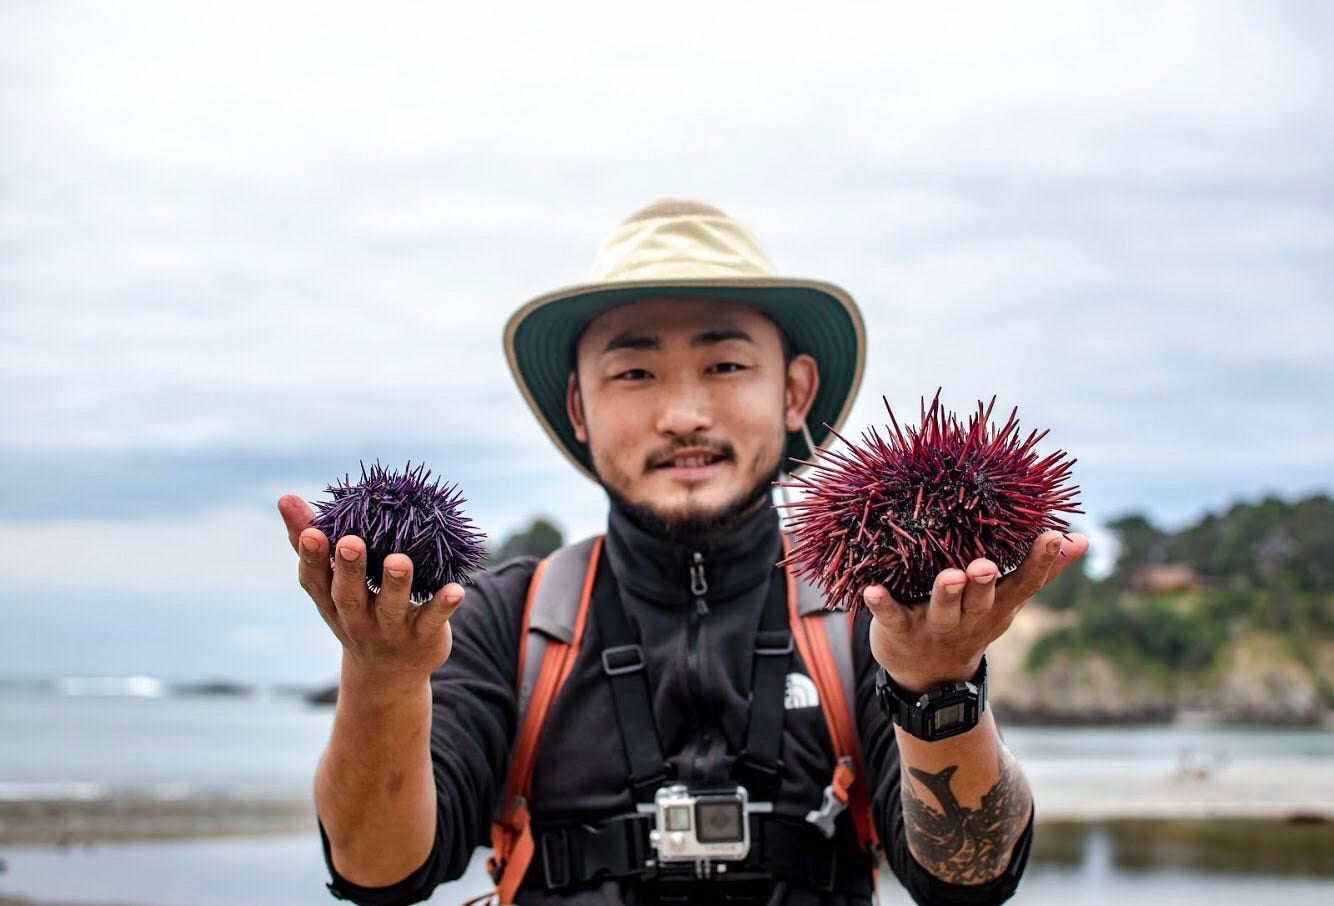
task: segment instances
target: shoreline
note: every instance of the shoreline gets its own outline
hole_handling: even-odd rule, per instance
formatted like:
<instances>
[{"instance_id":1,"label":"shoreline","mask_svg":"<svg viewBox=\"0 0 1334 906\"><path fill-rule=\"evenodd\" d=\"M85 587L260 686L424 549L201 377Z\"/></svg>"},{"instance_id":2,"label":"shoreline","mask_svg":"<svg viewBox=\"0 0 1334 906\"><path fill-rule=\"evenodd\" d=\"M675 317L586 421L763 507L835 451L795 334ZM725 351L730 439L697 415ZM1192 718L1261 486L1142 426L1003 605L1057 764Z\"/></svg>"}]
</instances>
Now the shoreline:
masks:
<instances>
[{"instance_id":1,"label":"shoreline","mask_svg":"<svg viewBox=\"0 0 1334 906\"><path fill-rule=\"evenodd\" d=\"M314 804L307 800L249 799L230 797L202 797L167 800L144 796L127 795L97 799L66 799L0 800L0 846L48 846L68 848L111 842L182 840L200 838L274 835L316 831Z\"/></svg>"},{"instance_id":2,"label":"shoreline","mask_svg":"<svg viewBox=\"0 0 1334 906\"><path fill-rule=\"evenodd\" d=\"M993 708L998 722L1004 726L1025 729L1065 729L1159 727L1181 727L1226 730L1334 730L1334 710L1322 709L1300 718L1280 714L1270 720L1261 720L1251 713L1243 720L1220 709L1173 707L1099 710L1086 708L1065 710L1016 704L1002 697L987 705Z\"/></svg>"},{"instance_id":3,"label":"shoreline","mask_svg":"<svg viewBox=\"0 0 1334 906\"><path fill-rule=\"evenodd\" d=\"M1272 766L1234 764L1223 767L1178 768L1154 774L1058 773L1029 775L1038 822L1092 823L1112 821L1219 820L1257 820L1334 822L1334 777L1324 763L1295 762Z\"/></svg>"},{"instance_id":4,"label":"shoreline","mask_svg":"<svg viewBox=\"0 0 1334 906\"><path fill-rule=\"evenodd\" d=\"M1170 774L1150 778L1075 774L1040 775L1031 779L1037 825L1087 826L1112 823L1234 821L1327 826L1334 830L1334 781L1323 765L1285 765L1281 772L1236 766L1205 778ZM315 833L316 817L311 800L213 796L167 799L131 794L96 799L60 798L0 801L0 846L74 848L114 842L161 841Z\"/></svg>"}]
</instances>

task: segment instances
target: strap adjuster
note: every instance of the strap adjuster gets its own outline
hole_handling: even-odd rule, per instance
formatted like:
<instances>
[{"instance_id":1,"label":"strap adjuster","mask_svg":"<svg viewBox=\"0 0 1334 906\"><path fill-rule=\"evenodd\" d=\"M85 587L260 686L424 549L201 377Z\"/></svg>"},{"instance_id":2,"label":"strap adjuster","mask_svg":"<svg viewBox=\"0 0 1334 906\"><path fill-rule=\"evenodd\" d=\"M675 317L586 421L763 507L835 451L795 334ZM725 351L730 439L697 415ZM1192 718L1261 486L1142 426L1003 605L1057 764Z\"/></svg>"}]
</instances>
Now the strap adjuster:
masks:
<instances>
[{"instance_id":1,"label":"strap adjuster","mask_svg":"<svg viewBox=\"0 0 1334 906\"><path fill-rule=\"evenodd\" d=\"M603 670L607 676L620 676L644 670L644 661L642 649L639 644L630 644L611 647L604 649L601 655Z\"/></svg>"},{"instance_id":2,"label":"strap adjuster","mask_svg":"<svg viewBox=\"0 0 1334 906\"><path fill-rule=\"evenodd\" d=\"M791 632L785 628L781 630L765 631L757 631L754 651L757 656L783 656L790 655L794 649L794 642Z\"/></svg>"},{"instance_id":3,"label":"strap adjuster","mask_svg":"<svg viewBox=\"0 0 1334 906\"><path fill-rule=\"evenodd\" d=\"M558 828L540 835L540 848L544 881L547 888L552 889L565 886L571 883L569 848L566 829Z\"/></svg>"},{"instance_id":4,"label":"strap adjuster","mask_svg":"<svg viewBox=\"0 0 1334 906\"><path fill-rule=\"evenodd\" d=\"M631 775L630 780L631 792L637 802L649 802L658 789L662 787L671 776L669 766L664 763L661 767L646 776L638 777Z\"/></svg>"},{"instance_id":5,"label":"strap adjuster","mask_svg":"<svg viewBox=\"0 0 1334 906\"><path fill-rule=\"evenodd\" d=\"M733 770L733 776L759 801L771 801L776 798L781 782L782 760L762 761L747 751L743 751L737 758Z\"/></svg>"}]
</instances>

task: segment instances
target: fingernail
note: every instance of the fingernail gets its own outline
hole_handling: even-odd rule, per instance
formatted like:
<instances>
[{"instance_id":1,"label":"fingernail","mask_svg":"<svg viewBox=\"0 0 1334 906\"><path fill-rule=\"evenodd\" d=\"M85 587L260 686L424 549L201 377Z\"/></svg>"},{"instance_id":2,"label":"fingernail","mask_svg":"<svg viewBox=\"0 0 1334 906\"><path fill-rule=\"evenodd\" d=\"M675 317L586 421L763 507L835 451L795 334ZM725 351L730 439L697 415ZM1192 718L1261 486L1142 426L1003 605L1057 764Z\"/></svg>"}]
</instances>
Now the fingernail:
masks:
<instances>
[{"instance_id":1,"label":"fingernail","mask_svg":"<svg viewBox=\"0 0 1334 906\"><path fill-rule=\"evenodd\" d=\"M1061 541L1058 539L1050 542L1047 548L1048 553L1054 555L1060 552L1061 548Z\"/></svg>"},{"instance_id":2,"label":"fingernail","mask_svg":"<svg viewBox=\"0 0 1334 906\"><path fill-rule=\"evenodd\" d=\"M318 549L318 545L313 537L307 536L303 536L300 541L301 548L308 553L315 553Z\"/></svg>"},{"instance_id":3,"label":"fingernail","mask_svg":"<svg viewBox=\"0 0 1334 906\"><path fill-rule=\"evenodd\" d=\"M358 555L354 548L345 545L339 548L339 554L346 560L351 562L356 560Z\"/></svg>"},{"instance_id":4,"label":"fingernail","mask_svg":"<svg viewBox=\"0 0 1334 906\"><path fill-rule=\"evenodd\" d=\"M445 600L448 604L453 605L459 603L463 597L463 592L459 589L451 589L445 593Z\"/></svg>"},{"instance_id":5,"label":"fingernail","mask_svg":"<svg viewBox=\"0 0 1334 906\"><path fill-rule=\"evenodd\" d=\"M966 583L959 583L955 584L945 584L944 589L947 593L952 595L961 593L964 588Z\"/></svg>"},{"instance_id":6,"label":"fingernail","mask_svg":"<svg viewBox=\"0 0 1334 906\"><path fill-rule=\"evenodd\" d=\"M980 584L988 584L996 578L996 574L992 573L975 577L974 581Z\"/></svg>"},{"instance_id":7,"label":"fingernail","mask_svg":"<svg viewBox=\"0 0 1334 906\"><path fill-rule=\"evenodd\" d=\"M394 579L403 579L407 574L407 569L385 567L385 572Z\"/></svg>"}]
</instances>

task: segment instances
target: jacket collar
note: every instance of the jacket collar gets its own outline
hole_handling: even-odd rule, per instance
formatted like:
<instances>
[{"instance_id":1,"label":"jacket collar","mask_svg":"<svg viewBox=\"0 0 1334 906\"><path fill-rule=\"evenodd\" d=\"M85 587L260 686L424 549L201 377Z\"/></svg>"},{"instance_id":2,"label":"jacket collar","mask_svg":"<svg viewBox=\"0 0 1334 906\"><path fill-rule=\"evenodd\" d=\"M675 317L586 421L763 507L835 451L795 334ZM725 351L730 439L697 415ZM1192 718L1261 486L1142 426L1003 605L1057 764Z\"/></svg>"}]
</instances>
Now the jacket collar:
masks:
<instances>
[{"instance_id":1,"label":"jacket collar","mask_svg":"<svg viewBox=\"0 0 1334 906\"><path fill-rule=\"evenodd\" d=\"M605 549L610 565L622 588L636 596L665 605L680 606L690 603L691 567L696 552L702 554L709 590L706 596L710 603L739 595L768 581L781 554L781 537L778 513L770 507L763 507L723 537L695 546L678 544L650 533L638 525L618 506L613 504L610 511Z\"/></svg>"}]
</instances>

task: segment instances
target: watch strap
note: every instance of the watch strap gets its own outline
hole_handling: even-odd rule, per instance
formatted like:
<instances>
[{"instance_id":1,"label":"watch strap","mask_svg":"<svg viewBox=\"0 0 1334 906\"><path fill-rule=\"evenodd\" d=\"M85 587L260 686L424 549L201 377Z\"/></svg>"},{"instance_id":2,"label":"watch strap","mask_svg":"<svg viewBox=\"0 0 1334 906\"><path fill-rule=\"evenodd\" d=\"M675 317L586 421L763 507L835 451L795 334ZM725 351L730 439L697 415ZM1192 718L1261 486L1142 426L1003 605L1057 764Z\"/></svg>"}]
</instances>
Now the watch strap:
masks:
<instances>
[{"instance_id":1,"label":"watch strap","mask_svg":"<svg viewBox=\"0 0 1334 906\"><path fill-rule=\"evenodd\" d=\"M876 694L882 708L888 717L912 736L927 741L936 741L966 732L977 725L986 706L987 690L987 661L984 653L976 673L970 680L948 683L923 693L915 695L899 687L884 669L880 669L876 683Z\"/></svg>"}]
</instances>

